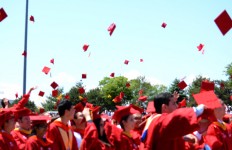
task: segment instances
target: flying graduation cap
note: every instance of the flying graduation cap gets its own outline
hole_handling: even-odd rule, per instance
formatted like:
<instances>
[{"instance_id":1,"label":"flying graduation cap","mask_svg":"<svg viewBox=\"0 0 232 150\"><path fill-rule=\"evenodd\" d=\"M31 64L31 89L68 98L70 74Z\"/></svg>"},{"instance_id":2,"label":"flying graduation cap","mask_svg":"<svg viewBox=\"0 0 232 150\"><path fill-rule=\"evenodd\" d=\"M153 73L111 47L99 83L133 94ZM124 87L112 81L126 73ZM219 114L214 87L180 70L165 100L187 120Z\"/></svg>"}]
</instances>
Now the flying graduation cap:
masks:
<instances>
[{"instance_id":1,"label":"flying graduation cap","mask_svg":"<svg viewBox=\"0 0 232 150\"><path fill-rule=\"evenodd\" d=\"M42 97L43 97L45 93L42 91L40 91L38 95Z\"/></svg>"},{"instance_id":2,"label":"flying graduation cap","mask_svg":"<svg viewBox=\"0 0 232 150\"><path fill-rule=\"evenodd\" d=\"M50 69L49 67L44 66L43 70L41 71L43 72L47 75L49 73Z\"/></svg>"},{"instance_id":3,"label":"flying graduation cap","mask_svg":"<svg viewBox=\"0 0 232 150\"><path fill-rule=\"evenodd\" d=\"M30 17L30 21L35 22L34 16L31 15Z\"/></svg>"},{"instance_id":4,"label":"flying graduation cap","mask_svg":"<svg viewBox=\"0 0 232 150\"><path fill-rule=\"evenodd\" d=\"M214 21L223 35L225 35L232 27L232 21L229 15L225 9Z\"/></svg>"},{"instance_id":5,"label":"flying graduation cap","mask_svg":"<svg viewBox=\"0 0 232 150\"><path fill-rule=\"evenodd\" d=\"M128 65L129 61L130 60L126 60L125 59L124 64Z\"/></svg>"},{"instance_id":6,"label":"flying graduation cap","mask_svg":"<svg viewBox=\"0 0 232 150\"><path fill-rule=\"evenodd\" d=\"M89 45L88 44L84 44L83 49L85 53L88 49Z\"/></svg>"},{"instance_id":7,"label":"flying graduation cap","mask_svg":"<svg viewBox=\"0 0 232 150\"><path fill-rule=\"evenodd\" d=\"M108 28L108 29L110 36L112 35L116 27L116 24L112 23Z\"/></svg>"},{"instance_id":8,"label":"flying graduation cap","mask_svg":"<svg viewBox=\"0 0 232 150\"><path fill-rule=\"evenodd\" d=\"M166 28L167 25L164 21L161 26L161 27Z\"/></svg>"},{"instance_id":9,"label":"flying graduation cap","mask_svg":"<svg viewBox=\"0 0 232 150\"><path fill-rule=\"evenodd\" d=\"M2 7L0 10L0 22L4 20L7 16L7 15L4 9Z\"/></svg>"},{"instance_id":10,"label":"flying graduation cap","mask_svg":"<svg viewBox=\"0 0 232 150\"><path fill-rule=\"evenodd\" d=\"M111 73L110 76L111 77L113 78L115 74L116 73Z\"/></svg>"},{"instance_id":11,"label":"flying graduation cap","mask_svg":"<svg viewBox=\"0 0 232 150\"><path fill-rule=\"evenodd\" d=\"M199 44L199 46L197 46L198 51L201 51L203 49L204 45L203 44Z\"/></svg>"},{"instance_id":12,"label":"flying graduation cap","mask_svg":"<svg viewBox=\"0 0 232 150\"><path fill-rule=\"evenodd\" d=\"M53 57L50 61L50 63L54 64L54 59Z\"/></svg>"},{"instance_id":13,"label":"flying graduation cap","mask_svg":"<svg viewBox=\"0 0 232 150\"><path fill-rule=\"evenodd\" d=\"M87 74L82 74L82 79L86 79L87 78Z\"/></svg>"},{"instance_id":14,"label":"flying graduation cap","mask_svg":"<svg viewBox=\"0 0 232 150\"><path fill-rule=\"evenodd\" d=\"M58 84L56 82L52 82L50 86L54 89L56 89L57 86L58 88Z\"/></svg>"},{"instance_id":15,"label":"flying graduation cap","mask_svg":"<svg viewBox=\"0 0 232 150\"><path fill-rule=\"evenodd\" d=\"M182 90L186 87L187 87L187 85L184 80L178 83L178 87Z\"/></svg>"}]
</instances>

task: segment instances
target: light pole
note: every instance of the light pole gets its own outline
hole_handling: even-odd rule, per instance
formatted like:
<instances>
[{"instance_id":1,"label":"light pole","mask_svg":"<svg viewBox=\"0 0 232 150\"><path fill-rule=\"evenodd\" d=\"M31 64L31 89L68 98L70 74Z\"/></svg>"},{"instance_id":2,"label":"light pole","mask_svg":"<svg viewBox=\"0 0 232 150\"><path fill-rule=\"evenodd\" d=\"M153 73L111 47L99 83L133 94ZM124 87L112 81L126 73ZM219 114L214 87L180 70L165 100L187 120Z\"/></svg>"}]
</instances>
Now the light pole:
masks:
<instances>
[{"instance_id":1,"label":"light pole","mask_svg":"<svg viewBox=\"0 0 232 150\"><path fill-rule=\"evenodd\" d=\"M26 0L26 7L25 22L25 32L24 47L24 54L25 52L24 59L24 64L23 79L23 96L26 92L26 80L27 66L27 40L28 30L27 32L28 28L28 1L30 0Z\"/></svg>"}]
</instances>

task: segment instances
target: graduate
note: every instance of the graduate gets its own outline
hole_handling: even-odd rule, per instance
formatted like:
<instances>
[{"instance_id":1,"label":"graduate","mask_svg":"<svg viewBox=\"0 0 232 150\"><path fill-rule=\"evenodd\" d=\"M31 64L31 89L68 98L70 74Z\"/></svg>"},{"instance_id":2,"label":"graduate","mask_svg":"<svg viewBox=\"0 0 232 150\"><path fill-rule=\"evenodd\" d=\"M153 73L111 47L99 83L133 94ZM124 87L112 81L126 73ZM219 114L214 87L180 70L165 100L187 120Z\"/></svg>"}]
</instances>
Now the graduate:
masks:
<instances>
[{"instance_id":1,"label":"graduate","mask_svg":"<svg viewBox=\"0 0 232 150\"><path fill-rule=\"evenodd\" d=\"M14 129L16 121L16 119L12 111L8 109L4 109L0 110L0 124L1 128L0 135L0 150L18 150L18 147L12 135L10 134L13 129Z\"/></svg>"},{"instance_id":2,"label":"graduate","mask_svg":"<svg viewBox=\"0 0 232 150\"><path fill-rule=\"evenodd\" d=\"M98 113L100 108L98 105L97 107L85 108L83 112L83 114L85 117L87 122L87 126L85 130L84 138L83 138L80 150L120 150L119 143L120 145L121 135L121 129L118 128L114 125L109 122L109 120L105 119L99 114Z\"/></svg>"},{"instance_id":3,"label":"graduate","mask_svg":"<svg viewBox=\"0 0 232 150\"><path fill-rule=\"evenodd\" d=\"M77 142L74 136L74 134L69 125L68 124L69 120L72 120L74 116L75 112L74 106L73 106L71 102L65 99L64 99L60 101L58 105L58 112L60 117L54 121L49 125L48 130L46 134L46 138L51 141L53 142L53 146L54 150L76 150L78 149Z\"/></svg>"},{"instance_id":4,"label":"graduate","mask_svg":"<svg viewBox=\"0 0 232 150\"><path fill-rule=\"evenodd\" d=\"M51 150L53 149L53 145L52 141L47 140L44 136L46 132L48 124L48 120L49 122L51 119L50 117L46 116L41 116L35 115L37 116L30 116L30 118L32 122L32 133L30 137L28 139L26 143L25 150Z\"/></svg>"},{"instance_id":5,"label":"graduate","mask_svg":"<svg viewBox=\"0 0 232 150\"><path fill-rule=\"evenodd\" d=\"M24 107L25 108L19 109L14 110L14 111L16 115L18 120L17 120L19 127L14 129L11 133L17 144L19 149L22 150L26 149L25 148L25 145L27 140L30 135L32 130L31 129L31 123L30 118L31 112L28 108Z\"/></svg>"},{"instance_id":6,"label":"graduate","mask_svg":"<svg viewBox=\"0 0 232 150\"><path fill-rule=\"evenodd\" d=\"M120 149L133 150L138 150L139 148L139 147L136 142L133 138L131 134L131 132L134 128L135 126L135 122L134 117L133 115L138 113L142 113L143 110L142 109L131 104L132 105L121 107L117 110L115 112L113 116L111 117L114 119L119 123L123 131L122 133L121 131L121 138Z\"/></svg>"},{"instance_id":7,"label":"graduate","mask_svg":"<svg viewBox=\"0 0 232 150\"><path fill-rule=\"evenodd\" d=\"M141 142L140 146L140 150L150 150L157 149L162 150L185 150L185 141L182 137L199 129L198 121L198 117L203 114L205 107L204 105L200 105L196 107L192 108L181 108L177 109L176 101L178 97L178 93L175 92L174 94L168 93L162 93L155 96L154 101L154 106L157 114L152 115L148 120L145 126L145 128L142 134Z\"/></svg>"}]
</instances>

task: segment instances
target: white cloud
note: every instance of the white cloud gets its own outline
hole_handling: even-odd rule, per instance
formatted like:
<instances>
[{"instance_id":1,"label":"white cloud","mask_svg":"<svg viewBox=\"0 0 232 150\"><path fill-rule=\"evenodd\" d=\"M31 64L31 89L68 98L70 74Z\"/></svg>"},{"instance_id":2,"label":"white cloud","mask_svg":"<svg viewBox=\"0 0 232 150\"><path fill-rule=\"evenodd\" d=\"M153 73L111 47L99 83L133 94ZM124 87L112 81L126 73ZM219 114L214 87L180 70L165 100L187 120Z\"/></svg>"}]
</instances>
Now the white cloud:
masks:
<instances>
[{"instance_id":1,"label":"white cloud","mask_svg":"<svg viewBox=\"0 0 232 150\"><path fill-rule=\"evenodd\" d=\"M122 75L125 76L127 78L129 79L127 80L135 79L140 76L144 76L138 71L136 70L133 70L126 72ZM165 84L156 78L151 76L145 76L145 78L147 81L148 82L149 82L153 85L161 84Z\"/></svg>"},{"instance_id":2,"label":"white cloud","mask_svg":"<svg viewBox=\"0 0 232 150\"><path fill-rule=\"evenodd\" d=\"M52 78L56 81L56 82L60 84L71 83L75 83L76 80L74 76L73 78L73 76L68 74L64 72L62 72L57 75Z\"/></svg>"}]
</instances>

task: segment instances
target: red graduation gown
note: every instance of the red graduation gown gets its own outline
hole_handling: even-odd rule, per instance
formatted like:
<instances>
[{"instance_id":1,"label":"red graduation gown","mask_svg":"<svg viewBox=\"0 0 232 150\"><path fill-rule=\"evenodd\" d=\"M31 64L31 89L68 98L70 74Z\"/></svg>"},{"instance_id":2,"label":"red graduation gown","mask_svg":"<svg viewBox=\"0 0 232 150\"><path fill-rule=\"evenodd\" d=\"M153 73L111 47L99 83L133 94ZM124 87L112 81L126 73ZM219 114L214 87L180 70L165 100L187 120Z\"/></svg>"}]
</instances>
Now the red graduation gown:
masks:
<instances>
[{"instance_id":1,"label":"red graduation gown","mask_svg":"<svg viewBox=\"0 0 232 150\"><path fill-rule=\"evenodd\" d=\"M137 146L138 145L139 147L141 139L142 130L138 129L133 129L135 130L131 130L130 133L133 139Z\"/></svg>"},{"instance_id":2,"label":"red graduation gown","mask_svg":"<svg viewBox=\"0 0 232 150\"><path fill-rule=\"evenodd\" d=\"M221 124L217 122L213 122L208 128L206 135L204 137L205 142L211 149L212 150L232 150L232 138L231 127L227 124L225 124L225 126L218 125Z\"/></svg>"},{"instance_id":3,"label":"red graduation gown","mask_svg":"<svg viewBox=\"0 0 232 150\"><path fill-rule=\"evenodd\" d=\"M121 150L119 146L121 138L121 129L117 128L116 126L109 123L110 122L105 122L104 128L107 138L109 142L107 144L101 141L98 137L98 132L96 127L94 123L93 122L89 122L85 130L84 138L83 138L80 150L118 150L116 149Z\"/></svg>"},{"instance_id":4,"label":"red graduation gown","mask_svg":"<svg viewBox=\"0 0 232 150\"><path fill-rule=\"evenodd\" d=\"M18 150L18 147L14 139L11 134L5 132L1 132L0 135L0 150Z\"/></svg>"},{"instance_id":5,"label":"red graduation gown","mask_svg":"<svg viewBox=\"0 0 232 150\"><path fill-rule=\"evenodd\" d=\"M28 139L26 143L25 150L53 150L52 144L53 143L48 141L48 139L46 142L41 139L40 139L36 136L34 136L36 135L32 136Z\"/></svg>"},{"instance_id":6,"label":"red graduation gown","mask_svg":"<svg viewBox=\"0 0 232 150\"><path fill-rule=\"evenodd\" d=\"M59 128L61 128L67 132L67 135L70 128L62 123L62 122L56 120L50 124L47 131L46 136L46 137L48 140L53 142L53 146L54 150L66 150L65 147L65 145L63 139L59 130ZM78 150L77 142L73 133L73 130L72 133L72 149L70 150Z\"/></svg>"},{"instance_id":7,"label":"red graduation gown","mask_svg":"<svg viewBox=\"0 0 232 150\"><path fill-rule=\"evenodd\" d=\"M169 114L165 113L161 114L162 115L153 119L147 131L147 136L145 140L145 142L140 144L140 150L151 150L155 149L160 150L185 150L185 142L182 137L187 134L192 132L198 130L199 127L197 123L197 118L195 113L193 109L191 108L180 108Z\"/></svg>"},{"instance_id":8,"label":"red graduation gown","mask_svg":"<svg viewBox=\"0 0 232 150\"><path fill-rule=\"evenodd\" d=\"M122 132L122 139L120 145L120 149L123 150L139 150L139 148L135 141L133 140L132 136L129 135L124 132Z\"/></svg>"},{"instance_id":9,"label":"red graduation gown","mask_svg":"<svg viewBox=\"0 0 232 150\"><path fill-rule=\"evenodd\" d=\"M19 150L24 150L25 149L25 145L27 140L29 136L29 134L27 134L23 132L22 132L18 129L13 129L15 130L11 131L11 133L16 142L18 146Z\"/></svg>"}]
</instances>

